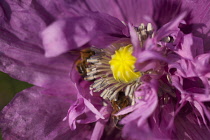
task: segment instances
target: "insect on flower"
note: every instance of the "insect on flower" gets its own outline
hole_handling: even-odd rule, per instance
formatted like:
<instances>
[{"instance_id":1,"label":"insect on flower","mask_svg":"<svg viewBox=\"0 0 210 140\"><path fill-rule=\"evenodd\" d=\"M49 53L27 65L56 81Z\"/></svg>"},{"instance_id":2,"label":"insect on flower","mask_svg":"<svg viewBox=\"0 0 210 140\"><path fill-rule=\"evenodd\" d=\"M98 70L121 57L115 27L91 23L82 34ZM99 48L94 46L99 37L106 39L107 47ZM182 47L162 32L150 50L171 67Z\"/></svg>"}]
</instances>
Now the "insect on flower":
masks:
<instances>
[{"instance_id":1,"label":"insect on flower","mask_svg":"<svg viewBox=\"0 0 210 140\"><path fill-rule=\"evenodd\" d=\"M88 68L88 64L87 59L88 59L93 55L95 54L93 50L92 52L91 49L83 49L85 50L81 50L80 53L80 57L75 63L77 71L81 74L80 75L84 77L87 76L87 72L86 69Z\"/></svg>"},{"instance_id":2,"label":"insect on flower","mask_svg":"<svg viewBox=\"0 0 210 140\"><path fill-rule=\"evenodd\" d=\"M115 115L115 114L124 108L130 105L131 105L131 103L129 97L125 96L125 93L123 92L119 92L119 95L117 100L116 101L114 100L111 101L112 107L113 109L112 114L112 118L115 124L115 125L118 129L122 129L122 125L119 124L119 121L126 115L116 116Z\"/></svg>"}]
</instances>

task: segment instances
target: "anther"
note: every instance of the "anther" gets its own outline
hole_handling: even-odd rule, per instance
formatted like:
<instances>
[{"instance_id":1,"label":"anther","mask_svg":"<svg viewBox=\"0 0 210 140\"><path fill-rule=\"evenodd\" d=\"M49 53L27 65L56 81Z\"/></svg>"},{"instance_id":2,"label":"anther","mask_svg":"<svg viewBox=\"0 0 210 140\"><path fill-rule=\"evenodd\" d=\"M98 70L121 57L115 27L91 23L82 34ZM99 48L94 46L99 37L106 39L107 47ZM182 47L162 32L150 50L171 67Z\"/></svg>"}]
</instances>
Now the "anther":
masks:
<instances>
[{"instance_id":1,"label":"anther","mask_svg":"<svg viewBox=\"0 0 210 140\"><path fill-rule=\"evenodd\" d=\"M153 28L151 23L148 23L146 27L143 23L137 28L135 26L136 33L137 31L138 37L141 45L142 47L144 43L148 37L152 37L153 35Z\"/></svg>"},{"instance_id":2,"label":"anther","mask_svg":"<svg viewBox=\"0 0 210 140\"><path fill-rule=\"evenodd\" d=\"M149 37L152 37L153 32L153 28L151 23L148 23L147 26L147 32Z\"/></svg>"},{"instance_id":3,"label":"anther","mask_svg":"<svg viewBox=\"0 0 210 140\"><path fill-rule=\"evenodd\" d=\"M92 59L87 59L87 62L90 63L96 63L100 61L98 59L94 59L90 58Z\"/></svg>"}]
</instances>

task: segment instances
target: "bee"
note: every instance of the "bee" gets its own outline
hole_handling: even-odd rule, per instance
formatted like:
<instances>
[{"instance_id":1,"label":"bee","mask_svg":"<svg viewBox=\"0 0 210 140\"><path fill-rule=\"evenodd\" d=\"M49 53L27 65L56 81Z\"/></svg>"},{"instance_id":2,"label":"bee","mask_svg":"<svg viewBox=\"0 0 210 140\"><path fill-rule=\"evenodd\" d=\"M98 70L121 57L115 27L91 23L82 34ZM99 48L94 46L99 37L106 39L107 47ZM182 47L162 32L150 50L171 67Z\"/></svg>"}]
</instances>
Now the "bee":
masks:
<instances>
[{"instance_id":1,"label":"bee","mask_svg":"<svg viewBox=\"0 0 210 140\"><path fill-rule=\"evenodd\" d=\"M118 123L123 117L127 116L125 115L116 116L113 114L115 114L124 108L130 105L131 105L131 103L129 97L125 96L124 92L119 92L118 99L116 101L112 100L111 102L113 110L112 113L112 118L114 123L116 127L116 128L120 129L123 127Z\"/></svg>"},{"instance_id":2,"label":"bee","mask_svg":"<svg viewBox=\"0 0 210 140\"><path fill-rule=\"evenodd\" d=\"M80 58L75 62L77 71L78 71L81 76L83 77L87 76L87 73L86 68L88 68L88 64L87 59L88 59L96 53L89 48L86 49L84 49L80 51Z\"/></svg>"}]
</instances>

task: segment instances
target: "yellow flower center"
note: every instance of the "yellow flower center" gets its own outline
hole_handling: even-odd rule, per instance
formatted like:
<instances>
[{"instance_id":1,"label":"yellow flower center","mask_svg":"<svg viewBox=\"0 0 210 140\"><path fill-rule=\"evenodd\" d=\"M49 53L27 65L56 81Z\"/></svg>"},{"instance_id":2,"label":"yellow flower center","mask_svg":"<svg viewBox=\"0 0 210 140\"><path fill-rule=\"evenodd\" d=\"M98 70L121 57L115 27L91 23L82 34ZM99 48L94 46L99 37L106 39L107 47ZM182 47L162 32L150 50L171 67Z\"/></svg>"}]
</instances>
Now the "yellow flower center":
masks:
<instances>
[{"instance_id":1,"label":"yellow flower center","mask_svg":"<svg viewBox=\"0 0 210 140\"><path fill-rule=\"evenodd\" d=\"M114 55L110 56L112 57L111 61L109 61L109 63L111 67L112 72L115 79L120 82L126 83L130 83L138 79L141 75L141 73L140 72L136 72L134 71L135 67L134 65L136 61L136 58L132 55L133 49L132 45L128 45L124 47L122 47L118 50L116 50Z\"/></svg>"}]
</instances>

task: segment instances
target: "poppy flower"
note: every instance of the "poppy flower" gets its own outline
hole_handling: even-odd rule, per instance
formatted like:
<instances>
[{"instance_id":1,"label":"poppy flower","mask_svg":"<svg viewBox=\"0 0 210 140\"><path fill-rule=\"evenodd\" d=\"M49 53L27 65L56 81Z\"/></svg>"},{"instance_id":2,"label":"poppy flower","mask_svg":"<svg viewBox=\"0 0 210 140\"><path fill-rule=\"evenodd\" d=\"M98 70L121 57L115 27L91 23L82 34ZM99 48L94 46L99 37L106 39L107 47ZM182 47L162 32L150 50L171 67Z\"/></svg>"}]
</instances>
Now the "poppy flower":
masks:
<instances>
[{"instance_id":1,"label":"poppy flower","mask_svg":"<svg viewBox=\"0 0 210 140\"><path fill-rule=\"evenodd\" d=\"M209 48L208 36L209 20L208 11L209 2L195 1L178 1L160 0L156 1L150 0L146 1L140 0L120 1L116 0L54 1L15 1L5 0L1 3L0 38L0 70L19 80L25 81L35 86L21 92L2 110L0 119L3 138L8 139L134 139L204 139L209 137L208 125L209 121L209 87L208 52ZM191 5L200 5L192 10Z\"/></svg>"}]
</instances>

